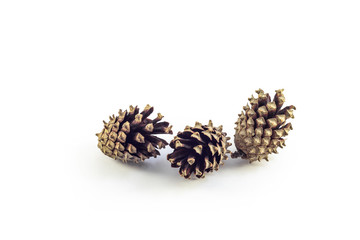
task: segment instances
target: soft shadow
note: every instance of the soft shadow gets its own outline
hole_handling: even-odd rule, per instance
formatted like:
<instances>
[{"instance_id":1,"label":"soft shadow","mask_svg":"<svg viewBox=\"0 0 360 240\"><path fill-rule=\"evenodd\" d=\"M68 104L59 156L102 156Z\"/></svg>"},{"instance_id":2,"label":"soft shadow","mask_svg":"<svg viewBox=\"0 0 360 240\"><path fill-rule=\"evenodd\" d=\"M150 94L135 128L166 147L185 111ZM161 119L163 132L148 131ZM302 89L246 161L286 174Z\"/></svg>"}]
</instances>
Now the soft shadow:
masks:
<instances>
[{"instance_id":1,"label":"soft shadow","mask_svg":"<svg viewBox=\"0 0 360 240\"><path fill-rule=\"evenodd\" d=\"M147 159L143 162L137 163L128 161L130 162L125 163L119 160L116 160L117 164L127 167L134 168L141 171L151 174L155 174L160 176L175 179L183 178L178 173L179 168L172 168L170 164L166 158L166 156L158 156L160 157ZM229 158L228 160L224 161L224 165L220 166L218 172L220 173L223 171L232 170L242 168L247 166L254 165L249 163L248 161L240 158L233 159ZM203 179L199 179L192 174L192 178L186 179L188 181L201 180ZM208 172L210 173L206 173L206 178L211 176L213 172Z\"/></svg>"},{"instance_id":2,"label":"soft shadow","mask_svg":"<svg viewBox=\"0 0 360 240\"><path fill-rule=\"evenodd\" d=\"M250 165L250 163L246 160L239 157L240 158L229 158L229 159L224 161L224 165L220 167L224 170L227 169L232 169L241 168Z\"/></svg>"},{"instance_id":3,"label":"soft shadow","mask_svg":"<svg viewBox=\"0 0 360 240\"><path fill-rule=\"evenodd\" d=\"M115 160L97 152L90 156L95 156L94 163L98 166L97 168L100 174L114 174L118 172L117 168L121 168L123 174L115 175L122 176L127 176L132 174L128 171L132 169L138 172L139 171L146 175L152 175L171 182L176 182L178 183L192 181L206 182L208 178L216 177L212 175L219 174L223 175L227 171L243 169L247 167L252 167L254 163L250 164L247 160L239 158L230 158L224 161L224 165L220 166L218 171L206 173L206 177L202 179L198 179L193 173L190 179L183 178L179 173L179 168L172 168L170 163L167 159L167 153L165 152L161 155L156 158L151 158L147 159L143 162L136 163L131 161L125 163L120 160Z\"/></svg>"},{"instance_id":4,"label":"soft shadow","mask_svg":"<svg viewBox=\"0 0 360 240\"><path fill-rule=\"evenodd\" d=\"M166 159L166 155L164 156L159 156L156 158L151 158L147 159L143 162L136 163L131 161L129 161L125 163L120 160L116 160L117 164L121 165L125 167L134 168L141 171L151 174L164 176L169 178L173 178L175 179L180 177L177 168L172 168L169 161Z\"/></svg>"}]
</instances>

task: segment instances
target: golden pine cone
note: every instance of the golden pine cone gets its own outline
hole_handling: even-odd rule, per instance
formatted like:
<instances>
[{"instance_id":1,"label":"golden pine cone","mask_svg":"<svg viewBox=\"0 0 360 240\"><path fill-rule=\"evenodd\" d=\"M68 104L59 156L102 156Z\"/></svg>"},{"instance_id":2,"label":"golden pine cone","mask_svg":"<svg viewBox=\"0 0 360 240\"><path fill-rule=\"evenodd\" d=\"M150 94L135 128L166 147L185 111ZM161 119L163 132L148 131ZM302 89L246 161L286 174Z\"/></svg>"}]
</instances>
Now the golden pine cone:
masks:
<instances>
[{"instance_id":1,"label":"golden pine cone","mask_svg":"<svg viewBox=\"0 0 360 240\"><path fill-rule=\"evenodd\" d=\"M223 160L227 159L226 153L231 153L226 148L232 144L227 142L230 139L225 132L222 132L222 126L217 127L213 127L211 120L210 120L208 125L203 125L197 121L194 127L187 126L183 132L179 132L170 143L170 147L174 149L173 153L169 154L167 158L170 162L172 167L180 167L179 171L180 175L186 178L189 178L193 172L197 178L201 178L205 177L205 172L209 172L214 170L218 170L219 166L223 164Z\"/></svg>"},{"instance_id":2,"label":"golden pine cone","mask_svg":"<svg viewBox=\"0 0 360 240\"><path fill-rule=\"evenodd\" d=\"M157 148L164 148L168 143L164 140L158 137L154 136L154 134L172 134L171 125L170 127L168 122L159 122L163 117L159 112L157 117L152 120L147 117L153 112L154 108L149 105L148 104L140 114L138 107L130 106L129 111L125 110L126 111L119 110L119 116L109 116L110 120L107 124L104 120L104 127L102 131L96 135L98 138L98 146L104 154L112 158L121 160L125 162L129 160L136 162L143 161L148 158L155 157L160 154Z\"/></svg>"},{"instance_id":3,"label":"golden pine cone","mask_svg":"<svg viewBox=\"0 0 360 240\"><path fill-rule=\"evenodd\" d=\"M244 110L239 116L237 123L236 121L235 145L238 151L232 154L232 157L235 158L240 156L249 160L250 163L254 161L264 159L268 161L268 155L272 153L277 153L277 147L283 148L285 145L285 141L284 136L287 136L292 127L291 123L286 123L286 120L290 118L294 118L293 111L297 109L292 105L282 108L285 101L285 98L283 94L283 89L275 91L276 93L272 102L268 93L265 94L263 90L259 89L256 93L258 94L258 98L253 97L249 98L251 109L248 104L243 108Z\"/></svg>"}]
</instances>

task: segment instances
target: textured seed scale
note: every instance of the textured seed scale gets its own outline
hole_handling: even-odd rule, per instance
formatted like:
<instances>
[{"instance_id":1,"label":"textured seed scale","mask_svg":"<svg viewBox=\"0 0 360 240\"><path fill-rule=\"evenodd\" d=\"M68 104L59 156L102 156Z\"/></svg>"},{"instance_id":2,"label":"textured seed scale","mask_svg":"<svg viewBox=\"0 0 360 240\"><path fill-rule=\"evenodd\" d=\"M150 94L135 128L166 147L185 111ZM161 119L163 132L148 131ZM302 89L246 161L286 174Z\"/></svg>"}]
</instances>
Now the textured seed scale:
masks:
<instances>
[{"instance_id":1,"label":"textured seed scale","mask_svg":"<svg viewBox=\"0 0 360 240\"><path fill-rule=\"evenodd\" d=\"M272 153L277 153L277 147L283 148L285 145L285 141L284 137L287 136L292 127L291 123L286 123L286 120L290 118L294 118L293 111L297 109L292 105L282 108L285 101L285 98L283 93L284 89L278 90L277 89L273 101L267 92L265 94L262 88L255 92L258 94L258 98L251 97L249 100L251 107L247 105L243 108L244 110L240 115L236 123L235 144L238 151L232 154L233 159L240 156L243 158L248 159L250 163L257 160L259 161L263 159L268 160L268 155Z\"/></svg>"},{"instance_id":2,"label":"textured seed scale","mask_svg":"<svg viewBox=\"0 0 360 240\"><path fill-rule=\"evenodd\" d=\"M104 121L104 127L102 131L96 135L98 138L98 147L104 154L112 158L121 160L125 162L129 160L136 162L143 161L148 158L152 157L156 157L160 154L157 149L165 148L165 146L169 144L164 140L154 135L155 134L172 134L171 125L170 127L168 122L160 122L163 117L159 112L156 118L152 120L147 117L153 112L154 108L149 105L148 104L140 114L138 107L130 106L129 111L125 110L126 111L119 110L119 115L115 117L114 115L109 117L111 121L107 122Z\"/></svg>"},{"instance_id":3,"label":"textured seed scale","mask_svg":"<svg viewBox=\"0 0 360 240\"><path fill-rule=\"evenodd\" d=\"M223 164L223 160L227 159L226 153L231 153L226 149L232 144L227 141L231 138L226 137L226 133L222 132L222 126L215 128L210 120L208 125L203 125L197 121L194 127L187 126L183 132L179 132L170 143L170 147L174 149L173 153L169 154L167 158L170 162L172 167L179 167L179 171L180 175L188 179L194 173L197 178L201 178L205 177L205 172L209 172L214 170L218 170L219 166Z\"/></svg>"}]
</instances>

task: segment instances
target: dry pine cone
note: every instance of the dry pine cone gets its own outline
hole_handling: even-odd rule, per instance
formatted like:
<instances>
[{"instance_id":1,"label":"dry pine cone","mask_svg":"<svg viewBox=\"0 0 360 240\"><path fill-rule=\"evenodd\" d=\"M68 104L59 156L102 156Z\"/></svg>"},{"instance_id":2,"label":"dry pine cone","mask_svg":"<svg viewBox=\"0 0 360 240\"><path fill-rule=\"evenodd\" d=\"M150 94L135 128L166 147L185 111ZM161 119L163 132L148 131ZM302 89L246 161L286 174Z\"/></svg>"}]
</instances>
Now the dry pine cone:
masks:
<instances>
[{"instance_id":1,"label":"dry pine cone","mask_svg":"<svg viewBox=\"0 0 360 240\"><path fill-rule=\"evenodd\" d=\"M143 161L150 157L155 157L161 153L155 148L164 148L168 143L162 139L152 135L155 134L172 134L171 127L168 122L159 122L164 117L159 113L157 117L152 120L147 117L153 112L154 108L148 105L147 105L143 111L139 114L139 108L131 106L128 112L126 109L125 111L119 110L119 116L109 116L110 120L107 124L104 120L104 127L102 131L96 135L98 138L98 146L104 154L112 158L124 161L131 160L135 162Z\"/></svg>"},{"instance_id":2,"label":"dry pine cone","mask_svg":"<svg viewBox=\"0 0 360 240\"><path fill-rule=\"evenodd\" d=\"M198 122L192 127L187 126L183 132L179 132L170 143L170 147L174 148L173 152L166 157L171 163L171 167L180 167L179 171L180 175L186 178L189 178L193 172L197 178L205 177L205 172L209 172L214 170L218 170L219 166L223 164L223 160L227 159L226 153L231 152L226 149L232 144L227 142L230 138L226 137L226 133L222 132L222 126L215 128L210 120L208 125L203 125Z\"/></svg>"},{"instance_id":3,"label":"dry pine cone","mask_svg":"<svg viewBox=\"0 0 360 240\"><path fill-rule=\"evenodd\" d=\"M237 123L236 121L235 145L238 151L232 154L233 158L240 156L250 161L250 163L254 161L263 159L268 160L268 154L277 153L277 148L285 146L285 140L282 138L287 135L292 128L291 123L285 123L287 119L294 118L293 112L296 108L293 105L282 108L285 101L285 98L283 94L283 89L277 90L272 102L271 97L261 89L255 92L258 94L258 98L253 97L249 98L251 109L248 105L244 107L244 111L240 114Z\"/></svg>"}]
</instances>

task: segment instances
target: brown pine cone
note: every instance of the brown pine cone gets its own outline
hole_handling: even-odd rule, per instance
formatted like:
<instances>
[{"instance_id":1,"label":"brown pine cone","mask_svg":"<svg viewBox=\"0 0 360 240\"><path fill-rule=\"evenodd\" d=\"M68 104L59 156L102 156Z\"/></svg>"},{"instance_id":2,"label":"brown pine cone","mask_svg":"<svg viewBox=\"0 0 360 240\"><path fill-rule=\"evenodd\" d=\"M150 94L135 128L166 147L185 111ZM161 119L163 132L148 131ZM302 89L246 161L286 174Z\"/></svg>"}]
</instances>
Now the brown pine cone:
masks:
<instances>
[{"instance_id":1,"label":"brown pine cone","mask_svg":"<svg viewBox=\"0 0 360 240\"><path fill-rule=\"evenodd\" d=\"M170 162L172 167L180 167L179 171L180 175L186 178L189 178L193 172L197 178L201 178L205 177L205 172L209 172L214 170L218 170L219 166L223 164L223 160L227 159L226 153L231 153L226 148L232 144L227 142L230 139L225 132L222 132L222 126L218 127L213 127L211 120L210 120L208 125L203 125L197 121L194 127L187 126L183 132L179 132L170 143L170 147L174 149L173 153L169 154L167 158Z\"/></svg>"},{"instance_id":2,"label":"brown pine cone","mask_svg":"<svg viewBox=\"0 0 360 240\"><path fill-rule=\"evenodd\" d=\"M126 111L119 110L119 116L109 116L110 120L107 124L104 120L104 127L102 131L96 135L98 138L98 146L104 154L112 158L121 160L126 163L129 160L136 162L143 161L148 158L155 157L160 154L157 148L164 148L168 143L164 140L158 137L154 136L154 134L172 134L171 125L170 127L168 122L159 122L163 117L159 112L157 117L152 120L147 117L153 112L154 108L149 105L147 105L143 111L139 114L139 108L131 106L129 111L125 110Z\"/></svg>"},{"instance_id":3,"label":"brown pine cone","mask_svg":"<svg viewBox=\"0 0 360 240\"><path fill-rule=\"evenodd\" d=\"M230 155L234 158L241 156L243 158L248 159L250 163L254 161L263 159L268 160L268 155L272 153L277 153L277 148L285 146L285 141L284 136L287 136L292 127L291 123L286 123L286 120L290 118L294 118L293 112L296 108L293 105L282 108L285 101L285 98L283 94L283 89L277 90L272 102L271 97L261 89L255 92L258 94L258 98L253 97L249 98L251 109L248 105L243 108L244 110L239 116L237 123L236 121L235 145L238 151Z\"/></svg>"}]
</instances>

